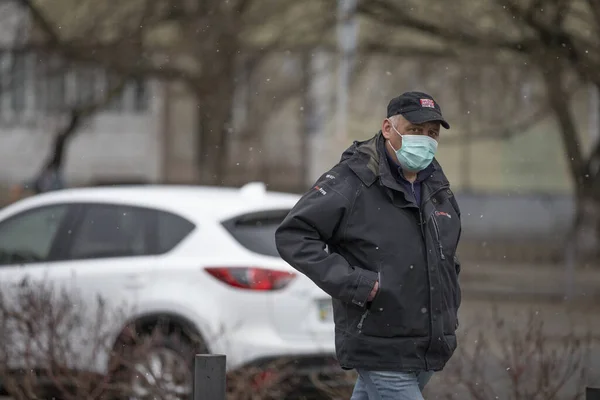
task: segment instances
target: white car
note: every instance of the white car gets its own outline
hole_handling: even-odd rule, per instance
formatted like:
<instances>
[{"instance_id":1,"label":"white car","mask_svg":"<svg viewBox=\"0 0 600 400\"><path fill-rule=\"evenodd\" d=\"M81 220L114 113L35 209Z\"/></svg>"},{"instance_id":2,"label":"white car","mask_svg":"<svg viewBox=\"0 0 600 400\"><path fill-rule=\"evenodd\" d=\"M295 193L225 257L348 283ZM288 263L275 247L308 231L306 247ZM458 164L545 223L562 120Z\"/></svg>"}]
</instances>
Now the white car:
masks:
<instances>
[{"instance_id":1,"label":"white car","mask_svg":"<svg viewBox=\"0 0 600 400\"><path fill-rule=\"evenodd\" d=\"M25 199L0 210L0 284L17 283L25 278L45 280L62 287L77 289L87 307L96 308L98 295L114 307L129 306L130 314L112 321L111 332L116 347L125 324L134 323L138 330L149 333L158 323L166 324L169 335L147 353L147 361L152 361L153 373L160 375L167 363L186 366L178 379L170 371L160 378L170 382L181 397L191 392L191 368L194 351L190 335L201 338L201 349L210 353L226 354L229 370L290 356L302 360L307 367L329 365L334 356L334 332L330 297L279 258L275 245L274 231L298 199L296 195L268 192L262 183L251 183L240 189L203 187L153 186L102 187L62 190ZM106 372L110 356L108 351L80 368ZM145 388L135 381L141 398Z\"/></svg>"}]
</instances>

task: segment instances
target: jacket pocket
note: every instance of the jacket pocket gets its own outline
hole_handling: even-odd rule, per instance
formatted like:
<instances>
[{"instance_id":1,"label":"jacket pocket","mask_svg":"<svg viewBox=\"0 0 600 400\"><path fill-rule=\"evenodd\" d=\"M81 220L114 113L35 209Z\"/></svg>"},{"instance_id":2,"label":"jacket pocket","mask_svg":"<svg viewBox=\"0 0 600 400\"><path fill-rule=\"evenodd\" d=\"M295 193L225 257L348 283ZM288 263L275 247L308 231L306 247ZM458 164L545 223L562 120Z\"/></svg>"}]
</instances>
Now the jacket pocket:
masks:
<instances>
[{"instance_id":1,"label":"jacket pocket","mask_svg":"<svg viewBox=\"0 0 600 400\"><path fill-rule=\"evenodd\" d=\"M456 252L461 229L461 223L459 217L447 203L439 205L431 211L427 218L427 224L431 227L429 231L433 233L434 246L441 261L446 262L446 261L453 262L453 257Z\"/></svg>"},{"instance_id":2,"label":"jacket pocket","mask_svg":"<svg viewBox=\"0 0 600 400\"><path fill-rule=\"evenodd\" d=\"M386 338L395 337L415 337L428 336L428 310L423 313L424 304L415 298L412 288L417 286L417 282L412 281L411 274L418 274L414 265L403 265L398 256L393 254L385 264L379 267L379 291L367 309L362 315L356 326L358 333L365 336Z\"/></svg>"},{"instance_id":3,"label":"jacket pocket","mask_svg":"<svg viewBox=\"0 0 600 400\"><path fill-rule=\"evenodd\" d=\"M376 294L372 301L368 303L365 311L362 315L357 326L357 329L361 332L365 323L365 321L369 316L372 307L377 305L377 301L380 297L381 292L382 290L382 286L381 271L379 271L378 274L378 289Z\"/></svg>"}]
</instances>

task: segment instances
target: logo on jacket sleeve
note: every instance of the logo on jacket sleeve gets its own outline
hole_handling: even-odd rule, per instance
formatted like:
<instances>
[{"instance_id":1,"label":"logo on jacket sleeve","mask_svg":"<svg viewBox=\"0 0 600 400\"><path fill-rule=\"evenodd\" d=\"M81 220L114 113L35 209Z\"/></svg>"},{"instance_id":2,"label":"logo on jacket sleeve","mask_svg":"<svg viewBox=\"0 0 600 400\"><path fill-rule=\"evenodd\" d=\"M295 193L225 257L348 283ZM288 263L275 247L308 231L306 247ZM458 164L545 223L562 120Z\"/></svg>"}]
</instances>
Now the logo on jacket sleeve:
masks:
<instances>
[{"instance_id":1,"label":"logo on jacket sleeve","mask_svg":"<svg viewBox=\"0 0 600 400\"><path fill-rule=\"evenodd\" d=\"M327 193L323 188L317 185L318 186L314 186L314 189L319 192L323 195L326 195Z\"/></svg>"}]
</instances>

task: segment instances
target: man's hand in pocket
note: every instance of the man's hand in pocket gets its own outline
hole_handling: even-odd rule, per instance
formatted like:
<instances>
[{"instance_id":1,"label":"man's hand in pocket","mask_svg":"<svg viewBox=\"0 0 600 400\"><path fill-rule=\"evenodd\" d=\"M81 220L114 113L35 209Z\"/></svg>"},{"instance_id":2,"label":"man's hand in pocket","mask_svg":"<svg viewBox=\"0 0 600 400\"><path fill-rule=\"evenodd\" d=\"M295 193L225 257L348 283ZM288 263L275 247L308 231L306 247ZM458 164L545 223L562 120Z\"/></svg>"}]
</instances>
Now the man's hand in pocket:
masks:
<instances>
[{"instance_id":1,"label":"man's hand in pocket","mask_svg":"<svg viewBox=\"0 0 600 400\"><path fill-rule=\"evenodd\" d=\"M378 281L376 281L367 299L368 302L371 302L375 297L377 293L379 288L379 284Z\"/></svg>"}]
</instances>

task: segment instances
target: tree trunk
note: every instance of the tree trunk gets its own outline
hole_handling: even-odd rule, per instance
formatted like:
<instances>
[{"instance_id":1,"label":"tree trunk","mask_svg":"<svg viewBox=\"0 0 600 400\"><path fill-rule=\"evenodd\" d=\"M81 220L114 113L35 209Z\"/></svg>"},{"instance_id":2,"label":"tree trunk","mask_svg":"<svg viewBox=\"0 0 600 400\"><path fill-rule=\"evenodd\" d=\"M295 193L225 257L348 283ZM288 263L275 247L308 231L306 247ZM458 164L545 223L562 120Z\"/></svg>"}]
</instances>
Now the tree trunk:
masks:
<instances>
[{"instance_id":1,"label":"tree trunk","mask_svg":"<svg viewBox=\"0 0 600 400\"><path fill-rule=\"evenodd\" d=\"M199 144L197 165L200 184L212 186L225 184L226 173L229 159L229 149L231 113L234 95L234 86L233 81L234 77L230 75L228 79L222 78L223 84L219 86L220 90L216 93L197 95L199 107L198 121L199 125L198 133L199 137ZM231 81L226 83L226 79Z\"/></svg>"},{"instance_id":2,"label":"tree trunk","mask_svg":"<svg viewBox=\"0 0 600 400\"><path fill-rule=\"evenodd\" d=\"M596 261L600 260L600 141L597 140L591 153L586 163L585 173L581 190L577 200L577 212L574 236L577 241L579 252L588 259Z\"/></svg>"},{"instance_id":3,"label":"tree trunk","mask_svg":"<svg viewBox=\"0 0 600 400\"><path fill-rule=\"evenodd\" d=\"M547 70L544 75L549 104L553 111L559 125L571 176L575 185L575 216L572 227L566 238L566 257L567 271L566 292L568 297L573 295L573 280L574 270L579 263L585 259L597 258L599 254L598 249L600 242L600 176L599 167L593 167L600 164L600 143L597 144L589 159L585 160L579 143L580 139L564 87L563 74L560 66Z\"/></svg>"},{"instance_id":4,"label":"tree trunk","mask_svg":"<svg viewBox=\"0 0 600 400\"><path fill-rule=\"evenodd\" d=\"M106 105L116 96L122 93L125 86L125 79L120 79L115 85L110 86L103 100L98 103L75 108L70 110L67 124L55 135L51 152L39 173L38 176L42 176L45 172L54 171L60 175L64 162L66 148L70 140L78 131L82 123L85 119L90 117L97 111Z\"/></svg>"},{"instance_id":5,"label":"tree trunk","mask_svg":"<svg viewBox=\"0 0 600 400\"><path fill-rule=\"evenodd\" d=\"M571 176L575 185L577 197L579 197L584 186L585 170L585 164L579 142L579 137L574 117L571 112L569 98L564 87L563 72L559 67L548 70L544 75L549 105L553 111L559 125L561 137L563 142Z\"/></svg>"},{"instance_id":6,"label":"tree trunk","mask_svg":"<svg viewBox=\"0 0 600 400\"><path fill-rule=\"evenodd\" d=\"M300 147L301 168L299 181L300 187L304 187L308 181L308 177L310 157L309 139L318 133L315 126L317 121L315 114L315 105L311 95L311 81L312 77L311 70L311 54L310 50L304 50L301 55L301 68L302 106L300 116L301 120L300 139L301 146Z\"/></svg>"},{"instance_id":7,"label":"tree trunk","mask_svg":"<svg viewBox=\"0 0 600 400\"><path fill-rule=\"evenodd\" d=\"M199 147L197 164L198 170L199 183L203 185L215 186L224 184L225 172L228 159L227 133L228 113L221 109L215 104L210 105L204 102L199 104L202 109L199 112Z\"/></svg>"},{"instance_id":8,"label":"tree trunk","mask_svg":"<svg viewBox=\"0 0 600 400\"><path fill-rule=\"evenodd\" d=\"M52 170L59 171L62 169L64 162L65 151L69 141L77 131L81 123L81 115L77 112L72 112L68 124L60 131L55 135L51 152L45 164L43 165L41 173L46 170Z\"/></svg>"},{"instance_id":9,"label":"tree trunk","mask_svg":"<svg viewBox=\"0 0 600 400\"><path fill-rule=\"evenodd\" d=\"M199 144L197 165L200 184L212 186L225 184L226 175L229 158L229 151L232 111L234 103L236 78L236 62L239 56L239 43L236 34L223 33L215 43L216 47L214 51L210 51L210 60L204 68L203 83L197 86L196 96L199 108L198 121Z\"/></svg>"}]
</instances>

